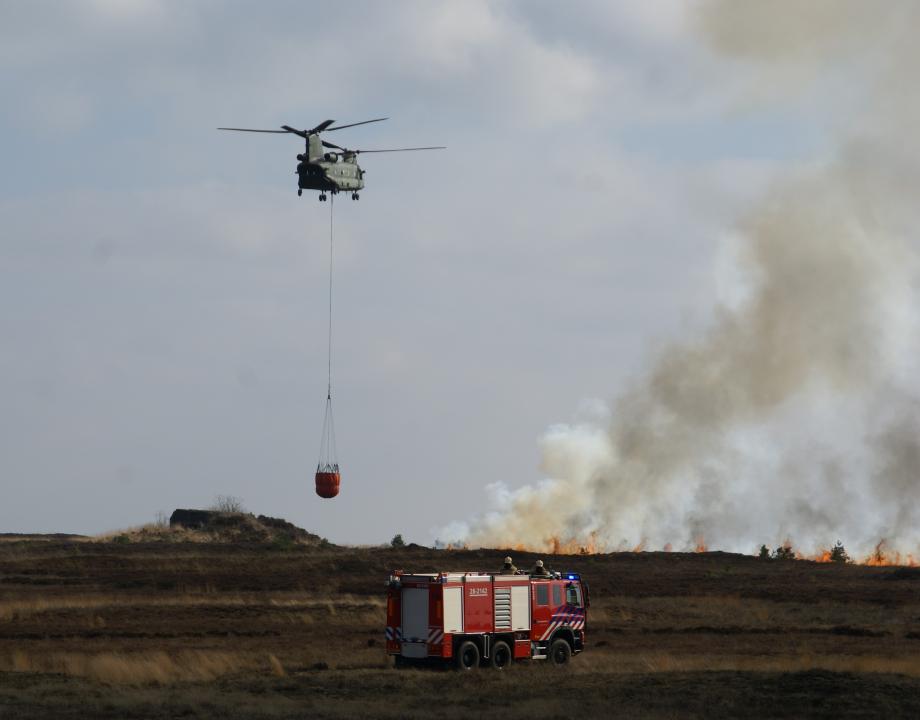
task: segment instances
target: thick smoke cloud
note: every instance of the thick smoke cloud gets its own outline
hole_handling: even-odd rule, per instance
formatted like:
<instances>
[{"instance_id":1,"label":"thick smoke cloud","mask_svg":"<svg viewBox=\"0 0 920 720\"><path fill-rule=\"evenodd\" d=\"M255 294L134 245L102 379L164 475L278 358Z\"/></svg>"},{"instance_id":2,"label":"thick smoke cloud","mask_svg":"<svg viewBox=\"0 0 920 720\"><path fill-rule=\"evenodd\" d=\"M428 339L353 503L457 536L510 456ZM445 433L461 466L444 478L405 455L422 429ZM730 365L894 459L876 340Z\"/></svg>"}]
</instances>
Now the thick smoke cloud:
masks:
<instances>
[{"instance_id":1,"label":"thick smoke cloud","mask_svg":"<svg viewBox=\"0 0 920 720\"><path fill-rule=\"evenodd\" d=\"M857 2L739 3L728 1L702 6L700 30L721 62L737 64L752 89L743 102L761 104L808 96L841 108L832 158L819 167L790 169L737 228L733 281L744 289L738 300L716 308L711 325L701 336L671 344L653 357L646 371L613 404L587 407L579 423L551 427L543 439L543 470L549 480L514 492L495 486L495 511L461 529L470 545L551 548L557 540L575 547L683 549L706 543L708 547L749 552L765 542L774 546L787 539L809 553L843 540L851 552L868 554L882 538L892 550L915 554L920 538L916 500L920 482L920 396L912 365L918 349L918 268L914 234L920 214L914 195L920 176L920 160L914 131L920 106L907 81L920 53L910 33L920 22L920 7L913 3L870 4Z\"/></svg>"}]
</instances>

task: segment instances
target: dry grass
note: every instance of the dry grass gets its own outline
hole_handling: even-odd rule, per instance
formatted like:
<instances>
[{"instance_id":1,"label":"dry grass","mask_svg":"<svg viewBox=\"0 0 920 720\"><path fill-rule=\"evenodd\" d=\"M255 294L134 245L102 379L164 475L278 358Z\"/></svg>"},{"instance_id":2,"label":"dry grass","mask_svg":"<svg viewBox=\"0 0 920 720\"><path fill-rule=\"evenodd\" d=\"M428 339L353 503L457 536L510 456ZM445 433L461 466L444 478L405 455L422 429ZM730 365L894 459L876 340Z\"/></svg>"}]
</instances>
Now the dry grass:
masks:
<instances>
[{"instance_id":1,"label":"dry grass","mask_svg":"<svg viewBox=\"0 0 920 720\"><path fill-rule=\"evenodd\" d=\"M282 664L276 656L270 653L268 657L272 673L277 677L283 677L288 676Z\"/></svg>"},{"instance_id":2,"label":"dry grass","mask_svg":"<svg viewBox=\"0 0 920 720\"><path fill-rule=\"evenodd\" d=\"M292 610L324 610L327 615L366 609L368 619L379 622L379 609L385 607L385 598L361 598L345 594L333 601L326 597L318 598L314 595L299 594L271 597L266 597L254 594L246 595L222 594L216 598L213 590L194 594L180 593L168 595L141 596L120 594L70 595L45 597L37 596L8 600L0 600L0 622L8 622L62 610L100 610L117 608L174 607L254 607L267 606Z\"/></svg>"},{"instance_id":3,"label":"dry grass","mask_svg":"<svg viewBox=\"0 0 920 720\"><path fill-rule=\"evenodd\" d=\"M94 540L94 537L81 535L43 535L39 534L35 535L30 534L0 533L0 545L18 545L27 543L31 545L42 544L57 544L63 541L73 543L90 542Z\"/></svg>"},{"instance_id":4,"label":"dry grass","mask_svg":"<svg viewBox=\"0 0 920 720\"><path fill-rule=\"evenodd\" d=\"M823 655L806 652L796 655L761 657L730 654L720 656L653 651L648 653L623 655L607 654L594 659L589 666L573 664L572 673L594 673L599 672L630 675L668 673L724 672L779 673L797 673L815 671L825 671L837 673L898 675L920 678L920 657L901 657L895 658L878 654L863 656L833 655Z\"/></svg>"},{"instance_id":5,"label":"dry grass","mask_svg":"<svg viewBox=\"0 0 920 720\"><path fill-rule=\"evenodd\" d=\"M893 606L872 602L858 602L838 603L819 601L803 602L789 602L715 595L702 597L639 597L617 596L603 599L592 609L591 618L594 625L606 628L633 629L639 627L649 632L666 629L678 630L698 626L731 627L760 631L778 628L808 628L813 629L849 625L881 631L910 625L913 619L920 617L920 598Z\"/></svg>"},{"instance_id":6,"label":"dry grass","mask_svg":"<svg viewBox=\"0 0 920 720\"><path fill-rule=\"evenodd\" d=\"M164 652L131 652L127 653L105 652L89 653L67 652L34 652L18 650L6 656L0 655L0 672L52 673L85 678L105 684L166 684L184 681L211 681L223 675L249 669L258 669L260 664L252 658L229 652L214 652L190 650L172 654Z\"/></svg>"},{"instance_id":7,"label":"dry grass","mask_svg":"<svg viewBox=\"0 0 920 720\"><path fill-rule=\"evenodd\" d=\"M154 523L113 530L98 534L92 537L92 541L105 543L121 541L127 543L160 542L182 543L186 542L197 543L212 543L220 539L217 533L177 526L164 526Z\"/></svg>"},{"instance_id":8,"label":"dry grass","mask_svg":"<svg viewBox=\"0 0 920 720\"><path fill-rule=\"evenodd\" d=\"M0 544L0 717L7 706L19 709L9 717L78 717L66 708L87 704L83 717L211 716L227 719L262 717L430 717L433 697L446 717L469 717L470 707L499 706L503 714L569 717L571 704L556 697L578 698L580 714L589 717L625 707L624 715L757 716L748 701L775 717L776 698L792 693L784 707L790 716L812 715L816 700L859 684L862 714L873 707L888 715L911 715L908 698L920 694L920 581L879 568L818 566L812 563L762 563L732 556L622 555L563 558L552 563L587 575L592 588L588 649L563 673L536 661L501 674L484 671L472 677L440 672L394 670L384 651L385 568L430 569L487 567L494 553L344 548L280 551L268 547L191 543L74 543L62 540ZM849 706L830 705L829 716L846 716Z\"/></svg>"}]
</instances>

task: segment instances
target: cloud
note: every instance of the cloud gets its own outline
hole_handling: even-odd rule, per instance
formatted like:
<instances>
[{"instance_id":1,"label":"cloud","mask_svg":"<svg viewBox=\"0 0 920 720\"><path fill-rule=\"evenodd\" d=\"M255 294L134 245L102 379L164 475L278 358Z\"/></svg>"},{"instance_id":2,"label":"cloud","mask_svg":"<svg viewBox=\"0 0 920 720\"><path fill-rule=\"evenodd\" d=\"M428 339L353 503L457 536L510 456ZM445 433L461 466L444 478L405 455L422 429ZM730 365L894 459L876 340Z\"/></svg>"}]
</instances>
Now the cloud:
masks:
<instances>
[{"instance_id":1,"label":"cloud","mask_svg":"<svg viewBox=\"0 0 920 720\"><path fill-rule=\"evenodd\" d=\"M597 2L575 12L557 3L346 3L315 5L278 0L269 11L245 4L179 3L93 5L79 2L6 4L0 12L0 88L6 97L0 137L10 172L0 178L0 276L3 353L0 471L18 480L0 511L4 527L89 530L147 520L163 506L208 502L217 493L241 495L257 510L282 515L341 542L370 542L402 533L421 539L445 505L467 518L483 501L475 490L505 479L512 490L537 476L533 438L581 397L606 392L646 359L646 341L682 335L698 325L711 237L773 172L769 152L751 159L721 145L722 75L696 76L705 55L672 15ZM337 419L346 477L341 503L319 506L308 484L324 399L328 204L296 196L293 171L299 139L215 132L217 126L311 125L327 117L350 121L383 115L393 119L336 135L357 148L446 143L446 153L361 156L369 181L360 203L336 201L336 337ZM677 162L669 148L688 145L681 133L691 117L708 139ZM394 529L393 499L409 497L419 509ZM120 481L129 465L136 483L128 494ZM51 513L45 499L51 492L62 500Z\"/></svg>"}]
</instances>

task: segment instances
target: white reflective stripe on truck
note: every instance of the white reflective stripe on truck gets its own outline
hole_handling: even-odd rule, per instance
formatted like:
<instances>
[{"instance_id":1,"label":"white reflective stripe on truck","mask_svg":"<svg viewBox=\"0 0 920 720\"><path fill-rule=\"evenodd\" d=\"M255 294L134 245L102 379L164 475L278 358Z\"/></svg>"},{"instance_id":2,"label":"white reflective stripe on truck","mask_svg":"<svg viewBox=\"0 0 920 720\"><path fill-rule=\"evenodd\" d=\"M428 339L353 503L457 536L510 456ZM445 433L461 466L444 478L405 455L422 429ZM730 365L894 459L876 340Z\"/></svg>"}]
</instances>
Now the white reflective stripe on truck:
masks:
<instances>
[{"instance_id":1,"label":"white reflective stripe on truck","mask_svg":"<svg viewBox=\"0 0 920 720\"><path fill-rule=\"evenodd\" d=\"M463 597L462 588L458 587L445 587L443 593L443 608L444 632L450 634L463 632Z\"/></svg>"},{"instance_id":2,"label":"white reflective stripe on truck","mask_svg":"<svg viewBox=\"0 0 920 720\"><path fill-rule=\"evenodd\" d=\"M512 630L517 631L530 630L531 626L530 595L530 588L528 584L527 586L513 586L511 589L511 608Z\"/></svg>"}]
</instances>

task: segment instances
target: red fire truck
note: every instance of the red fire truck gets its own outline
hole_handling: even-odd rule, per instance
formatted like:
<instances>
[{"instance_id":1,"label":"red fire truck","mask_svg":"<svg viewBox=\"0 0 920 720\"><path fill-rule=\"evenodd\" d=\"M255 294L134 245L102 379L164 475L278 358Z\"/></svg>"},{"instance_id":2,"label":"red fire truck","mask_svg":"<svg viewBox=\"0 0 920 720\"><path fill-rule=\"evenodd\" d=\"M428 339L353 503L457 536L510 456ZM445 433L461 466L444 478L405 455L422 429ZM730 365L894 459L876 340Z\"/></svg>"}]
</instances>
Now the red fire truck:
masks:
<instances>
[{"instance_id":1,"label":"red fire truck","mask_svg":"<svg viewBox=\"0 0 920 720\"><path fill-rule=\"evenodd\" d=\"M453 661L458 669L470 670L486 663L497 669L507 668L516 659L548 659L554 664L563 665L584 649L587 611L589 605L588 586L577 573L556 573L549 577L493 574L479 572L416 574L398 571L390 576L388 583L386 641L387 653L394 656L397 665L434 660Z\"/></svg>"}]
</instances>

